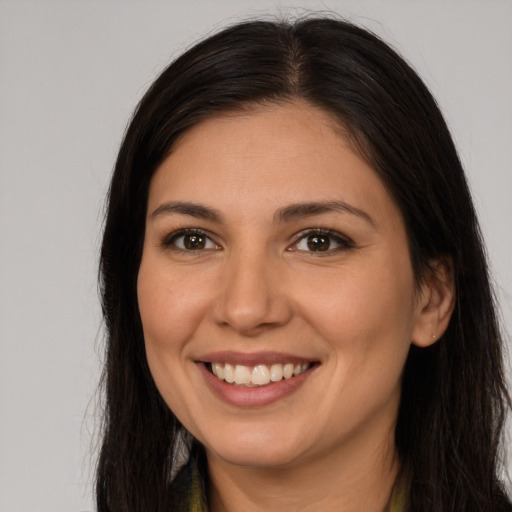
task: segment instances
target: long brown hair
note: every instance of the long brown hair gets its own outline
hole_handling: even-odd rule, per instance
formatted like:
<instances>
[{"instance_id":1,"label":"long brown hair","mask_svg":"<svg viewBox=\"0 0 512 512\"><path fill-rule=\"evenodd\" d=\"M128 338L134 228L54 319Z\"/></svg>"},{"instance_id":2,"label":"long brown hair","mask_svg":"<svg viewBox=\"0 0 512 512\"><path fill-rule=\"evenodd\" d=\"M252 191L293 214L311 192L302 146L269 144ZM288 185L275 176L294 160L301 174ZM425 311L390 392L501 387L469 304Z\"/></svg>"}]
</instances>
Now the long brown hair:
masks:
<instances>
[{"instance_id":1,"label":"long brown hair","mask_svg":"<svg viewBox=\"0 0 512 512\"><path fill-rule=\"evenodd\" d=\"M373 166L401 210L406 226L415 276L420 282L430 259L443 255L452 258L457 297L451 324L442 338L429 349L411 348L404 371L402 397L396 430L396 445L403 467L412 478L407 508L412 511L492 511L512 509L498 478L501 431L509 402L502 367L501 339L481 236L464 173L447 126L433 97L411 67L378 37L345 21L317 17L292 23L260 21L237 24L197 44L165 69L140 102L124 137L110 187L100 266L102 304L107 333L106 360L104 372L105 403L103 441L97 472L97 512L163 512L169 502L170 480L176 466L178 440L184 429L161 399L147 365L136 291L136 279L141 258L149 184L154 171L168 154L179 135L205 118L260 102L280 102L300 98L332 114L350 136L363 157Z\"/></svg>"}]
</instances>

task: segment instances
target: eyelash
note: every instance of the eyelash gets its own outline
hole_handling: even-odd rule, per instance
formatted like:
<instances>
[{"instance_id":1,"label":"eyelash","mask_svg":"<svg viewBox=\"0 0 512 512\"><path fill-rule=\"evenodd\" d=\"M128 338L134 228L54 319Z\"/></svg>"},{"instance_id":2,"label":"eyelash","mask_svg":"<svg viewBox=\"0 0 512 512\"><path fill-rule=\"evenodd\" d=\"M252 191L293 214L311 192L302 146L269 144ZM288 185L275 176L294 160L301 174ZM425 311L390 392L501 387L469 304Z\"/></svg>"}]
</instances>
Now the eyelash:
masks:
<instances>
[{"instance_id":1,"label":"eyelash","mask_svg":"<svg viewBox=\"0 0 512 512\"><path fill-rule=\"evenodd\" d=\"M346 236L342 235L338 232L329 229L319 228L312 228L304 231L298 234L295 241L288 250L293 251L303 251L320 257L330 255L336 252L342 251L354 248L355 246L354 242ZM321 251L313 251L315 250L306 251L296 248L300 242L305 241L312 236L325 237L329 239L329 247L334 242L339 245L339 247L333 248L328 247L327 250Z\"/></svg>"},{"instance_id":2,"label":"eyelash","mask_svg":"<svg viewBox=\"0 0 512 512\"><path fill-rule=\"evenodd\" d=\"M196 235L203 238L212 243L217 247L220 247L212 239L210 235L203 230L196 228L186 228L173 232L168 235L164 237L161 244L163 248L167 249L171 249L174 251L186 253L188 254L196 252L200 252L203 250L210 250L208 249L200 249L196 250L192 249L181 248L176 245L177 240L188 235Z\"/></svg>"},{"instance_id":3,"label":"eyelash","mask_svg":"<svg viewBox=\"0 0 512 512\"><path fill-rule=\"evenodd\" d=\"M313 228L301 232L297 234L294 242L288 247L287 251L299 251L312 254L319 257L324 256L331 255L335 252L351 249L355 246L352 240L345 236L333 230L321 228ZM171 233L163 238L161 245L163 248L188 254L201 252L205 250L212 250L212 248L189 249L179 247L175 244L177 240L188 235L196 235L206 240L206 244L211 243L215 245L215 249L221 247L214 242L209 234L204 230L197 228L186 228ZM313 236L329 238L329 244L326 250L320 250L316 251L312 250L297 249L297 246L302 242ZM329 248L333 241L340 247Z\"/></svg>"}]
</instances>

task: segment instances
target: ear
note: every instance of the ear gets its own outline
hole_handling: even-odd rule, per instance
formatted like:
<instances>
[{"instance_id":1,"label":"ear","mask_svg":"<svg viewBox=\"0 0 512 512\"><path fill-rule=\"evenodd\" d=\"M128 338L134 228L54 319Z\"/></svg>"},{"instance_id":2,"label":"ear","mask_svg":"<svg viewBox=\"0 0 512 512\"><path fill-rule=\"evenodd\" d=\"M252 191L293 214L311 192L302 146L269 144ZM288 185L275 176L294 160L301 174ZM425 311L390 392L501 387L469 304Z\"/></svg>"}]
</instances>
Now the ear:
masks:
<instances>
[{"instance_id":1,"label":"ear","mask_svg":"<svg viewBox=\"0 0 512 512\"><path fill-rule=\"evenodd\" d=\"M425 277L422 282L417 306L417 315L413 331L412 339L412 343L419 347L426 347L431 345L437 341L444 333L448 326L455 304L455 297L456 293L453 275L453 264L451 259L443 257L430 262L429 268Z\"/></svg>"}]
</instances>

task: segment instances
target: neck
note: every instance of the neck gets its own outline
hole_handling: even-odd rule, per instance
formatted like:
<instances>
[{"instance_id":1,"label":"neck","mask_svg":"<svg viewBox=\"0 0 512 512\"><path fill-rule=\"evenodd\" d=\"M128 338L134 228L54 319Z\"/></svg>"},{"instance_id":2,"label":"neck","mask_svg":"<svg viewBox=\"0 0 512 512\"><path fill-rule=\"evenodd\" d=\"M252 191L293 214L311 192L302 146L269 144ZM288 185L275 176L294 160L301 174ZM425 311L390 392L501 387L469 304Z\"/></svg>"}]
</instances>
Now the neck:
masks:
<instances>
[{"instance_id":1,"label":"neck","mask_svg":"<svg viewBox=\"0 0 512 512\"><path fill-rule=\"evenodd\" d=\"M375 444L351 443L351 447L335 449L326 454L309 459L305 457L284 467L270 468L236 466L208 452L208 468L210 477L209 504L211 512L233 512L241 510L249 512L283 510L354 512L384 512L387 508L399 468L398 460L395 454L393 436Z\"/></svg>"}]
</instances>

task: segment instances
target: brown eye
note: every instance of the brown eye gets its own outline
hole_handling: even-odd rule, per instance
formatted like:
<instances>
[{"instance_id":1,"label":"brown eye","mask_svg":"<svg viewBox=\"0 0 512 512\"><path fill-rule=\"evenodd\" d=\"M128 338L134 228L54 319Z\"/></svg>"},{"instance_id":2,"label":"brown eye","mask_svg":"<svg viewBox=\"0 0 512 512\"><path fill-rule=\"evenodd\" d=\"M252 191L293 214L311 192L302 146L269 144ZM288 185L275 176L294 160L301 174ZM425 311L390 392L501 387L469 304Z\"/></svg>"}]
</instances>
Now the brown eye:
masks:
<instances>
[{"instance_id":1,"label":"brown eye","mask_svg":"<svg viewBox=\"0 0 512 512\"><path fill-rule=\"evenodd\" d=\"M322 253L333 254L338 251L347 250L354 247L354 245L352 241L343 235L337 232L329 230L309 230L308 232L304 233L294 245L289 249L291 250L309 253Z\"/></svg>"},{"instance_id":2,"label":"brown eye","mask_svg":"<svg viewBox=\"0 0 512 512\"><path fill-rule=\"evenodd\" d=\"M325 251L329 250L331 244L330 237L323 235L311 235L307 237L307 246L310 251Z\"/></svg>"},{"instance_id":3,"label":"brown eye","mask_svg":"<svg viewBox=\"0 0 512 512\"><path fill-rule=\"evenodd\" d=\"M219 249L219 246L212 241L211 238L201 231L192 230L194 231L180 231L168 237L167 240L164 240L163 245L168 248L174 248L181 251L191 251L214 250Z\"/></svg>"},{"instance_id":4,"label":"brown eye","mask_svg":"<svg viewBox=\"0 0 512 512\"><path fill-rule=\"evenodd\" d=\"M203 235L197 234L189 234L184 236L183 237L183 245L185 249L189 250L193 250L204 249L206 245L206 239Z\"/></svg>"}]
</instances>

